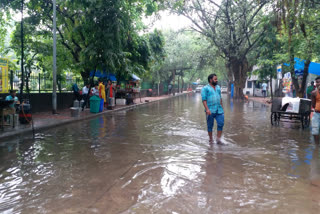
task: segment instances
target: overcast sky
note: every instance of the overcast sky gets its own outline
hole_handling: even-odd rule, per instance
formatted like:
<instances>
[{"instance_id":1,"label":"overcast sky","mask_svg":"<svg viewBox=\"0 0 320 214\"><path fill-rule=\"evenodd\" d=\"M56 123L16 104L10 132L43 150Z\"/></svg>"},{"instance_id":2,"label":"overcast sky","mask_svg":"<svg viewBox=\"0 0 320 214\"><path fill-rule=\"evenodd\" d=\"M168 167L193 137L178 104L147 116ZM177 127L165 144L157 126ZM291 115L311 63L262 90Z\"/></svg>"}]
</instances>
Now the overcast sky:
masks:
<instances>
[{"instance_id":1,"label":"overcast sky","mask_svg":"<svg viewBox=\"0 0 320 214\"><path fill-rule=\"evenodd\" d=\"M154 16L144 19L144 23L149 26L149 29L152 30L156 28L162 30L167 30L171 29L173 30L177 30L188 27L189 26L192 24L190 20L183 16L179 16L174 14L170 14L170 13L166 11L163 11L159 13L160 17L160 19L159 19Z\"/></svg>"},{"instance_id":2,"label":"overcast sky","mask_svg":"<svg viewBox=\"0 0 320 214\"><path fill-rule=\"evenodd\" d=\"M155 16L153 16L143 20L145 24L147 24L148 25L150 29L149 30L151 31L156 28L158 29L165 30L171 29L174 30L178 30L182 28L185 28L192 25L191 21L185 17L172 14L171 14L167 11L162 11L158 14L160 14L161 18L154 22L155 18ZM213 0L216 4L220 5L221 4L221 0ZM204 1L205 3L203 4L208 4L208 5L212 6L212 3L209 3L209 1Z\"/></svg>"}]
</instances>

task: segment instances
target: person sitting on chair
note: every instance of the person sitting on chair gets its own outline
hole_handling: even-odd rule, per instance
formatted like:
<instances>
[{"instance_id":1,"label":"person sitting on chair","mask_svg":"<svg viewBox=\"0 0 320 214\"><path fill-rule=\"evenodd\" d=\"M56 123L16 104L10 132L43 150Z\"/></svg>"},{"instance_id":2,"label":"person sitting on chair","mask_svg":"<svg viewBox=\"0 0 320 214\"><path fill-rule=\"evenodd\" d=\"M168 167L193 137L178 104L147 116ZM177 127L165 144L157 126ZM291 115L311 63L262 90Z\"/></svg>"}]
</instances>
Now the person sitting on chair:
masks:
<instances>
[{"instance_id":1,"label":"person sitting on chair","mask_svg":"<svg viewBox=\"0 0 320 214\"><path fill-rule=\"evenodd\" d=\"M16 90L10 90L10 95L9 95L4 99L7 101L15 101L11 104L10 104L6 111L8 114L4 117L5 121L8 121L9 119L9 114L15 114L17 106L18 105L20 104L18 97L16 95ZM8 113L9 112L11 113Z\"/></svg>"}]
</instances>

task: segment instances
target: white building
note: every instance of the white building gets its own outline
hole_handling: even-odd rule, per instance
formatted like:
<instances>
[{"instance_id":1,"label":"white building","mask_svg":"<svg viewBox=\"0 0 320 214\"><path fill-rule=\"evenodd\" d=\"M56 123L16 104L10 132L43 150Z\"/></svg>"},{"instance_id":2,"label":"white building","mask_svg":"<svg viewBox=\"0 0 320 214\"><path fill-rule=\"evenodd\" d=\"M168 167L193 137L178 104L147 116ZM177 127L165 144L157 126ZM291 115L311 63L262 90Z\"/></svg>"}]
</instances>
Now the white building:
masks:
<instances>
[{"instance_id":1,"label":"white building","mask_svg":"<svg viewBox=\"0 0 320 214\"><path fill-rule=\"evenodd\" d=\"M268 94L269 97L271 92L270 81L260 81L257 75L251 75L251 76L247 78L246 84L244 90L243 88L243 92L245 95L252 96L262 97L263 96L262 91L262 83L265 82L268 84L268 90L267 88ZM274 80L273 78L271 85L272 83L272 87L273 91L274 92L277 86L277 80Z\"/></svg>"}]
</instances>

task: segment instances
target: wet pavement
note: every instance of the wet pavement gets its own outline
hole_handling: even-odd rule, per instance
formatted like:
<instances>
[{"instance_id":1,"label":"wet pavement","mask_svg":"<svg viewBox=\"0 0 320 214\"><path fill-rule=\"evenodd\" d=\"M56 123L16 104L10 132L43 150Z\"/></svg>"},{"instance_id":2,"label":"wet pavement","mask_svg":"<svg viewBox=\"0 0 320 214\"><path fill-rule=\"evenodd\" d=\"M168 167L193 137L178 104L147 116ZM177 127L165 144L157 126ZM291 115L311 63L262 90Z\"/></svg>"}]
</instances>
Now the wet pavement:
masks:
<instances>
[{"instance_id":1,"label":"wet pavement","mask_svg":"<svg viewBox=\"0 0 320 214\"><path fill-rule=\"evenodd\" d=\"M71 117L71 111L69 108L65 109L59 109L57 114L53 115L52 111L38 112L32 114L33 121L28 124L22 124L18 123L13 129L11 126L5 126L5 129L0 128L0 143L4 142L8 138L15 136L24 135L32 133L34 128L35 131L39 131L41 130L59 126L63 124L71 123L76 122L80 120L89 119L96 117L98 115L112 113L115 111L134 108L138 106L143 105L150 103L159 101L161 100L173 98L173 95L161 95L163 96L146 97L138 98L134 99L134 104L128 105L116 105L113 110L104 109L104 111L97 114L91 113L89 108L87 108L83 111L81 111L79 117ZM176 96L180 96L184 93L190 93L186 91L182 93L176 93Z\"/></svg>"},{"instance_id":2,"label":"wet pavement","mask_svg":"<svg viewBox=\"0 0 320 214\"><path fill-rule=\"evenodd\" d=\"M311 139L310 130L301 130L298 125L284 123L279 127L272 127L270 123L270 107L260 103L251 102L229 101L225 96L225 126L224 139L225 145L208 145L204 112L199 94L190 94L183 96L155 103L130 110L115 112L111 114L38 133L35 140L31 138L23 139L15 139L2 144L0 148L0 213L7 213L161 213L291 213L320 213L320 156L319 147L315 146Z\"/></svg>"}]
</instances>

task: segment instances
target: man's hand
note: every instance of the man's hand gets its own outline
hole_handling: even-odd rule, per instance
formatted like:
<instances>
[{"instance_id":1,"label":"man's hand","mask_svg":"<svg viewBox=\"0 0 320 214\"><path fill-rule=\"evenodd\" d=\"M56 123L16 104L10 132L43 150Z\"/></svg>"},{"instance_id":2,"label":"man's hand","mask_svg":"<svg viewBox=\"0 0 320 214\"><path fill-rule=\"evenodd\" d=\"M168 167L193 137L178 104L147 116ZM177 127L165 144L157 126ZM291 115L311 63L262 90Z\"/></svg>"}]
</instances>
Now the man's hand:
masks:
<instances>
[{"instance_id":1,"label":"man's hand","mask_svg":"<svg viewBox=\"0 0 320 214\"><path fill-rule=\"evenodd\" d=\"M207 108L206 113L207 115L211 115L211 111L208 109Z\"/></svg>"}]
</instances>

